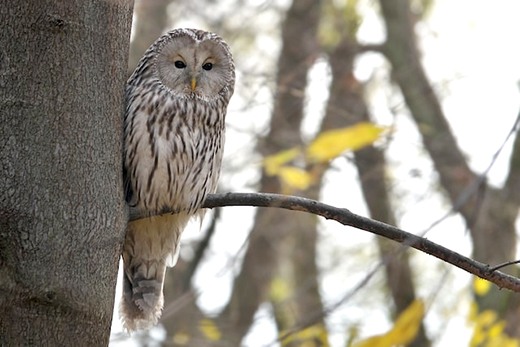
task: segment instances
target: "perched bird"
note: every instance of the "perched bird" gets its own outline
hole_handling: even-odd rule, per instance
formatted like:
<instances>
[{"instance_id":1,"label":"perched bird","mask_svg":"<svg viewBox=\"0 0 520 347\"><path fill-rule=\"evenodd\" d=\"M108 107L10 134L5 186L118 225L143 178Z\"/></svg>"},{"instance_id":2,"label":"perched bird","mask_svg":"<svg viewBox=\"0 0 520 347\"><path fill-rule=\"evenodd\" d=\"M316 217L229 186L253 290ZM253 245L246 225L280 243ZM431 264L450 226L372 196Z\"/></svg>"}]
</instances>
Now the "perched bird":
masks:
<instances>
[{"instance_id":1,"label":"perched bird","mask_svg":"<svg viewBox=\"0 0 520 347\"><path fill-rule=\"evenodd\" d=\"M204 213L200 208L207 194L215 192L219 175L223 152L226 109L234 90L235 75L233 59L228 46L223 39L213 33L192 29L175 29L164 34L147 50L128 82L126 88L126 109L124 121L124 175L127 203L145 215L153 215L168 208L176 212L130 222L127 227L123 251L124 272L123 283L123 294L120 311L124 327L129 331L151 327L156 324L161 314L163 305L163 288L166 266L174 266L178 258L180 235L191 217L202 217Z\"/></svg>"}]
</instances>

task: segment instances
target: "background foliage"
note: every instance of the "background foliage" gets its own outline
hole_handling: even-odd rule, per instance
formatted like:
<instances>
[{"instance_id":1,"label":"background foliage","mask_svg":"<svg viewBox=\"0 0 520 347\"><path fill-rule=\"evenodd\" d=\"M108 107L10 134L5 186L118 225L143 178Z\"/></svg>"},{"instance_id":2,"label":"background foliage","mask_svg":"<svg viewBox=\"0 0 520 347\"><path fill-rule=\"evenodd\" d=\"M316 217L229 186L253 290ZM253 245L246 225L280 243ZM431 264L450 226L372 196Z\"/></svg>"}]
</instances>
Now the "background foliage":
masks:
<instances>
[{"instance_id":1,"label":"background foliage","mask_svg":"<svg viewBox=\"0 0 520 347\"><path fill-rule=\"evenodd\" d=\"M129 68L131 72L147 46L165 31L175 27L197 27L217 32L231 45L237 67L237 88L228 113L226 154L219 191L254 191L288 193L320 200L423 235L491 266L517 258L516 222L520 200L520 141L513 136L493 162L493 157L514 126L519 98L517 90L519 50L506 43L518 26L513 16L515 1L483 2L369 0L227 1L137 0ZM443 263L413 251L402 251L400 245L299 213L261 209L226 208L209 215L200 234L195 226L185 233L180 263L167 275L165 311L160 329L135 335L130 341L138 345L255 346L439 346L454 345L485 346L518 346L520 336L518 295L477 281ZM112 345L131 343L120 330L115 316ZM504 271L518 276L517 266L510 266Z\"/></svg>"}]
</instances>

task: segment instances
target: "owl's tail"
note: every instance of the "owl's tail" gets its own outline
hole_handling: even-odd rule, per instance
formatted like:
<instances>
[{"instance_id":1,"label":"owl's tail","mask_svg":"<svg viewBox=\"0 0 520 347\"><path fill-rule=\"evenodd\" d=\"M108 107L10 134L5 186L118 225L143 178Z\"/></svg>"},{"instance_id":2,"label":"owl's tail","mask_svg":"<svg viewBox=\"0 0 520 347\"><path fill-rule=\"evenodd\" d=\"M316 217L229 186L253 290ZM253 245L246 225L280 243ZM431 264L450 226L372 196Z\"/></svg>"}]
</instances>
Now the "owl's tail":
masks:
<instances>
[{"instance_id":1,"label":"owl's tail","mask_svg":"<svg viewBox=\"0 0 520 347\"><path fill-rule=\"evenodd\" d=\"M120 313L123 321L123 325L126 330L131 331L139 329L149 329L157 323L162 311L164 301L163 296L163 292L164 276L166 268L164 262L147 261L142 263L138 268L125 269L123 280L123 296L120 307Z\"/></svg>"},{"instance_id":2,"label":"owl's tail","mask_svg":"<svg viewBox=\"0 0 520 347\"><path fill-rule=\"evenodd\" d=\"M131 331L150 328L156 325L161 315L164 301L163 289L166 266L173 266L177 260L179 249L179 237L188 220L187 216L177 215L164 215L131 222L128 225L123 251L124 272L123 277L123 295L120 306L120 315L125 329Z\"/></svg>"}]
</instances>

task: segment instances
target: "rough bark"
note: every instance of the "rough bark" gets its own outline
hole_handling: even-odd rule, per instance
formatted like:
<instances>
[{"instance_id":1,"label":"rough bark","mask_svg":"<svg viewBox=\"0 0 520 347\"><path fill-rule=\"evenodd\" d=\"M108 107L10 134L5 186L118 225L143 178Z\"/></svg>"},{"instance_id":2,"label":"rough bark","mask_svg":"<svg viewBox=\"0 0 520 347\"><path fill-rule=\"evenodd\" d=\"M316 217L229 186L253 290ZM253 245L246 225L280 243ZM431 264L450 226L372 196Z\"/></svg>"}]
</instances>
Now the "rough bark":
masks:
<instances>
[{"instance_id":1,"label":"rough bark","mask_svg":"<svg viewBox=\"0 0 520 347\"><path fill-rule=\"evenodd\" d=\"M122 194L121 163L122 103L133 1L120 0L104 1L33 1L13 2L2 0L0 4L0 21L2 28L0 39L0 200L0 345L81 345L100 346L108 344L120 250L126 219L125 207Z\"/></svg>"},{"instance_id":2,"label":"rough bark","mask_svg":"<svg viewBox=\"0 0 520 347\"><path fill-rule=\"evenodd\" d=\"M459 212L466 222L472 239L474 257L482 262L494 265L513 260L516 253L516 236L514 224L518 214L519 200L512 191L518 184L520 149L519 140L515 141L510 170L506 184L501 190L488 186L485 180L479 180L478 175L471 171L465 158L456 141L437 98L422 67L414 33L414 23L411 16L409 0L385 0L379 1L386 24L387 40L383 50L392 65L393 78L400 88L409 109L422 136L424 145L430 156L439 175L441 184L454 206L454 210ZM508 319L507 331L514 336L520 336L520 330L517 323L520 318L519 302L506 292L494 288L486 296L476 298L480 309L492 309ZM512 274L518 274L518 268L512 266L504 270Z\"/></svg>"}]
</instances>

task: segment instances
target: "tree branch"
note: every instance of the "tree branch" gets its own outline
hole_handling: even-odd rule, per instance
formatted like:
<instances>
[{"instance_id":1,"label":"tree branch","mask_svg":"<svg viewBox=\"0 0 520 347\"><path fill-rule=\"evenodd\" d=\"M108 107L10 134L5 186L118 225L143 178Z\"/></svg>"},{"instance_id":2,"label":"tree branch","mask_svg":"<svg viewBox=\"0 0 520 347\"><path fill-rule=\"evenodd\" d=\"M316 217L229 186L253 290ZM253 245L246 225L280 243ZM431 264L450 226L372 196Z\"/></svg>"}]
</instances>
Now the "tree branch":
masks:
<instances>
[{"instance_id":1,"label":"tree branch","mask_svg":"<svg viewBox=\"0 0 520 347\"><path fill-rule=\"evenodd\" d=\"M520 197L515 193L519 191L520 187L520 137L518 134L520 127L520 111L513 127L508 135L506 140L509 139L510 135L516 133L516 137L514 142L509 164L509 171L503 188L507 195L510 200L514 202L516 209L520 202Z\"/></svg>"},{"instance_id":2,"label":"tree branch","mask_svg":"<svg viewBox=\"0 0 520 347\"><path fill-rule=\"evenodd\" d=\"M205 208L210 208L232 206L243 206L272 207L304 212L321 216L327 219L334 220L342 224L354 227L395 241L433 256L481 278L496 284L500 288L506 288L516 292L520 292L520 279L503 273L487 265L462 255L426 239L404 231L393 226L352 213L348 209L331 206L314 200L293 196L262 193L228 193L224 194L212 194L208 196L203 206ZM130 208L130 221L148 217ZM158 215L173 212L166 209L159 212Z\"/></svg>"}]
</instances>

